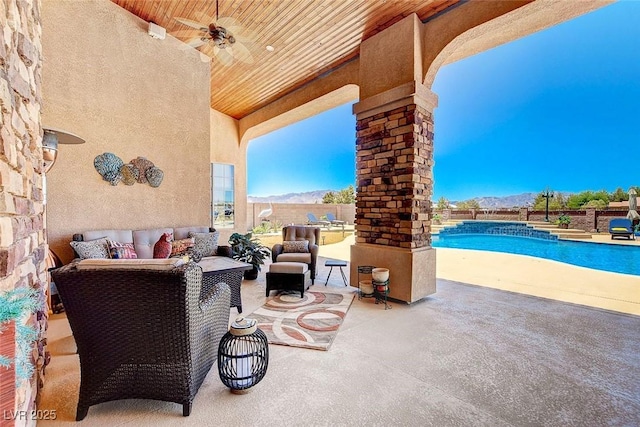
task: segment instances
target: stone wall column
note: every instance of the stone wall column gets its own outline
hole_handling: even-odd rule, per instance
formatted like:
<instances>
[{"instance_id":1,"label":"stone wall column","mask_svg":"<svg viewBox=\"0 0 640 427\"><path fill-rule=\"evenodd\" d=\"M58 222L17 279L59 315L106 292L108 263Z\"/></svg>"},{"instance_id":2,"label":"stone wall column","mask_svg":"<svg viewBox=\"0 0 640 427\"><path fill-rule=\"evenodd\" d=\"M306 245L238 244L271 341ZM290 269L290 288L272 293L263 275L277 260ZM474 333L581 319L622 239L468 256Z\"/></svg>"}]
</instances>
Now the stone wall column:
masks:
<instances>
[{"instance_id":1,"label":"stone wall column","mask_svg":"<svg viewBox=\"0 0 640 427\"><path fill-rule=\"evenodd\" d=\"M40 0L0 0L0 26L4 31L0 32L0 298L4 304L10 304L8 295L24 288L32 288L38 297L36 312L26 311L13 320L0 325L0 329L15 328L15 335L0 333L0 340L11 339L12 343L3 342L1 347L3 352L11 345L15 351L4 354L12 360L10 369L1 368L0 413L2 426L34 425L36 421L29 415L35 409L37 392L41 388L45 363L45 337L47 310L45 300L45 291L48 285L45 258L47 247L44 226L42 134L40 115L41 103L41 71L42 67L41 44ZM25 347L17 345L25 340L17 331L20 324L34 327L37 333L36 342L25 344L33 350L25 352ZM15 365L16 360L30 362L36 368L31 378L22 378Z\"/></svg>"},{"instance_id":2,"label":"stone wall column","mask_svg":"<svg viewBox=\"0 0 640 427\"><path fill-rule=\"evenodd\" d=\"M595 233L597 229L596 209L594 208L587 208L585 212L585 224L584 229L588 232Z\"/></svg>"},{"instance_id":3,"label":"stone wall column","mask_svg":"<svg viewBox=\"0 0 640 427\"><path fill-rule=\"evenodd\" d=\"M351 282L358 283L357 265L372 265L390 269L390 297L410 303L435 292L435 252L431 247L431 200L433 189L433 111L437 103L437 96L417 82L410 82L362 101L353 107L357 117L356 164L356 242L351 251Z\"/></svg>"}]
</instances>

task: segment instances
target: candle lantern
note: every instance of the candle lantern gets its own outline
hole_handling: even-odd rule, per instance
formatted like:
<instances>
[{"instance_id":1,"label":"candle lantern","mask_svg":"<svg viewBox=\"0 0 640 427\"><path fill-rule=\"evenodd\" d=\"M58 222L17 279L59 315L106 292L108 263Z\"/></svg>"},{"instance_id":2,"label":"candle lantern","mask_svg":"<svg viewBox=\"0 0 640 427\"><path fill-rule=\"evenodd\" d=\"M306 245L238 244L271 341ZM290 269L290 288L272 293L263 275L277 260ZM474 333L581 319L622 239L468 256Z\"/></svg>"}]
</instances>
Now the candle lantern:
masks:
<instances>
[{"instance_id":1,"label":"candle lantern","mask_svg":"<svg viewBox=\"0 0 640 427\"><path fill-rule=\"evenodd\" d=\"M246 393L255 385L265 377L268 364L268 341L266 335L256 326L257 320L239 317L233 322L229 331L221 339L218 350L218 369L221 380L233 393L241 394Z\"/></svg>"}]
</instances>

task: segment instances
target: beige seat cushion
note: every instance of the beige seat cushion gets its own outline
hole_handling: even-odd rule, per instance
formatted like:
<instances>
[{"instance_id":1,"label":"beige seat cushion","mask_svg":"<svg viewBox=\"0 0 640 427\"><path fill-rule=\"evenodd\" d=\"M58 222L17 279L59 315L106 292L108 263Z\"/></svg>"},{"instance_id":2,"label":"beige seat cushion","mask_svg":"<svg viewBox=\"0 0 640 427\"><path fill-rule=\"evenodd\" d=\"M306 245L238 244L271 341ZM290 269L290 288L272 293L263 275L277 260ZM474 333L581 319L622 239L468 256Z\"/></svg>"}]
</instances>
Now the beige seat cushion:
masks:
<instances>
[{"instance_id":1,"label":"beige seat cushion","mask_svg":"<svg viewBox=\"0 0 640 427\"><path fill-rule=\"evenodd\" d=\"M270 265L269 272L272 273L302 274L304 274L308 271L308 267L306 263L290 262L278 262Z\"/></svg>"},{"instance_id":2,"label":"beige seat cushion","mask_svg":"<svg viewBox=\"0 0 640 427\"><path fill-rule=\"evenodd\" d=\"M160 270L170 270L185 263L184 258L170 258L168 259L87 259L79 261L76 267L78 270L93 269L137 269Z\"/></svg>"},{"instance_id":3,"label":"beige seat cushion","mask_svg":"<svg viewBox=\"0 0 640 427\"><path fill-rule=\"evenodd\" d=\"M277 263L285 262L306 263L306 264L311 263L311 253L282 253L276 257Z\"/></svg>"}]
</instances>

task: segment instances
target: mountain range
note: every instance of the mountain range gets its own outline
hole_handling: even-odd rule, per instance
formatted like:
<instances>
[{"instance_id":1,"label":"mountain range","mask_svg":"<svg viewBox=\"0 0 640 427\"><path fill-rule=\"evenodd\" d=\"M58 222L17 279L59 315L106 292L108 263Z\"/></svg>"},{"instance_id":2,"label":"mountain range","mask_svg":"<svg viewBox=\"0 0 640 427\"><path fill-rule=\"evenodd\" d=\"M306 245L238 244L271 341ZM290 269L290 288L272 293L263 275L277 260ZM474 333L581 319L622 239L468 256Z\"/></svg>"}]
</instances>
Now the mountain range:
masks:
<instances>
[{"instance_id":1,"label":"mountain range","mask_svg":"<svg viewBox=\"0 0 640 427\"><path fill-rule=\"evenodd\" d=\"M340 190L317 190L313 191L296 193L291 193L280 195L275 195L263 197L251 196L247 198L249 203L265 203L269 202L276 203L322 203L322 199L325 194L330 191L336 193ZM522 194L499 197L490 196L484 197L477 197L471 200L476 200L481 208L486 209L495 209L531 206L538 193L522 193ZM453 206L463 201L449 201Z\"/></svg>"}]
</instances>

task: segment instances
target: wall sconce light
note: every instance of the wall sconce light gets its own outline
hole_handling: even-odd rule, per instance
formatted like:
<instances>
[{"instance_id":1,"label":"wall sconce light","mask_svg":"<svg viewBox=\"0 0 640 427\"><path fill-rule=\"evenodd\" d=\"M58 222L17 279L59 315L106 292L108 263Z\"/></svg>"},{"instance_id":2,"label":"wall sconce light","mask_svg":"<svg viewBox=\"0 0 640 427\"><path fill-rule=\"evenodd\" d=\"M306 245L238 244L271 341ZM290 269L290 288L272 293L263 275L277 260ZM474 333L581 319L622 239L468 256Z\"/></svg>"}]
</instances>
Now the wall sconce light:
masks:
<instances>
[{"instance_id":1,"label":"wall sconce light","mask_svg":"<svg viewBox=\"0 0 640 427\"><path fill-rule=\"evenodd\" d=\"M43 149L44 169L45 173L49 171L55 162L58 150L58 144L81 144L85 142L85 140L75 135L68 132L52 128L44 129L43 142Z\"/></svg>"}]
</instances>

